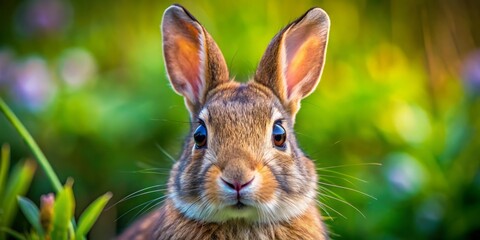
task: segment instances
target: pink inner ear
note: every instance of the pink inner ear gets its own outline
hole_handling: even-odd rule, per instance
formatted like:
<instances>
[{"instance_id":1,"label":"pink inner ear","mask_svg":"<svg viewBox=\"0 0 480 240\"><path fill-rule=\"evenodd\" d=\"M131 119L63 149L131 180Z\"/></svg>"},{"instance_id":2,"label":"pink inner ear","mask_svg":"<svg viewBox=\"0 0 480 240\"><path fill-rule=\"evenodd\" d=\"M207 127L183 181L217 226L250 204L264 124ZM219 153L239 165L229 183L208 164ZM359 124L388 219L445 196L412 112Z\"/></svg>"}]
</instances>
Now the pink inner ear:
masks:
<instances>
[{"instance_id":1,"label":"pink inner ear","mask_svg":"<svg viewBox=\"0 0 480 240\"><path fill-rule=\"evenodd\" d=\"M164 26L165 30L164 42L165 58L168 71L172 84L177 91L186 97L192 102L196 102L199 97L203 82L203 72L202 59L201 55L203 50L202 42L203 38L200 27L195 25L195 22L185 21L175 21L171 24L167 24Z\"/></svg>"},{"instance_id":2,"label":"pink inner ear","mask_svg":"<svg viewBox=\"0 0 480 240\"><path fill-rule=\"evenodd\" d=\"M191 41L191 39L179 37L175 42L175 47L177 51L176 57L178 62L178 74L184 75L182 76L189 84L191 88L192 92L195 97L198 97L201 83L200 74L201 74L200 69L201 69L200 64L201 59L200 59L198 42Z\"/></svg>"},{"instance_id":3,"label":"pink inner ear","mask_svg":"<svg viewBox=\"0 0 480 240\"><path fill-rule=\"evenodd\" d=\"M315 35L319 33L314 31L318 29L314 26L305 26L297 29L292 29L292 32L286 32L287 35L285 39L285 65L286 63L285 75L288 93L289 98L296 85L297 86L302 80L309 81L313 81L313 85L319 79L308 79L310 74L314 75L310 77L315 77L320 70L321 62L320 53L322 52L320 39Z\"/></svg>"}]
</instances>

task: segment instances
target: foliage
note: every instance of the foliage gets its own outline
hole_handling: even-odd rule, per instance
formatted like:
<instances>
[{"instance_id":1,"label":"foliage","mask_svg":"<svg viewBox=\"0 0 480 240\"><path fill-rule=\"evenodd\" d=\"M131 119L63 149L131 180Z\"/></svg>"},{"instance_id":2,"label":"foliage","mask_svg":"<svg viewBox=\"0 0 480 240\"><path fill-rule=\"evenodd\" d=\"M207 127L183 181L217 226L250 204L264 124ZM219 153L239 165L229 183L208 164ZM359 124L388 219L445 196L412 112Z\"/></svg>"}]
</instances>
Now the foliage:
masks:
<instances>
[{"instance_id":1,"label":"foliage","mask_svg":"<svg viewBox=\"0 0 480 240\"><path fill-rule=\"evenodd\" d=\"M19 197L18 199L20 207L23 212L32 226L34 231L33 235L43 239L85 239L86 235L90 230L105 206L111 197L110 193L105 194L97 199L92 203L88 207L83 213L79 219L79 223L74 234L69 229L70 219L72 219L75 202L72 189L72 181L67 181L67 183L61 191L59 192L56 200L44 200L47 202L42 202L42 206L40 210L29 200L27 198Z\"/></svg>"},{"instance_id":2,"label":"foliage","mask_svg":"<svg viewBox=\"0 0 480 240\"><path fill-rule=\"evenodd\" d=\"M30 234L29 238L38 239L51 239L55 240L80 239L84 239L96 220L111 197L111 193L107 193L95 200L85 211L81 216L79 224L75 231L72 220L74 216L75 202L72 188L73 180L69 179L63 188L58 190L58 196L55 201L52 193L46 196L42 196L42 205L40 210L27 198L21 197L27 190L33 177L36 166L33 161L28 161L14 170L12 176L6 181L8 168L10 163L10 150L8 145L4 145L1 152L0 173L0 196L4 196L0 200L0 239L5 239L5 232L17 238L23 239L22 235L8 228L12 222L17 206L17 202L14 198L18 198L18 204L35 231ZM53 186L55 189L58 179L48 161L38 146L24 126L0 97L0 110L1 110L31 148L44 169L51 180Z\"/></svg>"},{"instance_id":3,"label":"foliage","mask_svg":"<svg viewBox=\"0 0 480 240\"><path fill-rule=\"evenodd\" d=\"M8 229L8 228L13 222L17 209L17 204L16 197L20 195L24 195L27 191L30 185L37 165L31 160L17 163L9 176L8 171L10 163L10 147L6 144L2 146L0 164L0 239L5 239L6 233L16 234Z\"/></svg>"}]
</instances>

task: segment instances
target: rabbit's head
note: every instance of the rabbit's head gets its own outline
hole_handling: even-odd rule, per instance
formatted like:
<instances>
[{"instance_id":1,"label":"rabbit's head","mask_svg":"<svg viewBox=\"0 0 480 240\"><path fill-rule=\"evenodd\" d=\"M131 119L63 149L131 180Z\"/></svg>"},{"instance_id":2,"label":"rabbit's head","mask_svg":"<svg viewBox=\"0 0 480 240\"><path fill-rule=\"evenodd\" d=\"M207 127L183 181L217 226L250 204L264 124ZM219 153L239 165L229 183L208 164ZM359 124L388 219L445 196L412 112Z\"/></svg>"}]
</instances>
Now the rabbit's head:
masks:
<instances>
[{"instance_id":1,"label":"rabbit's head","mask_svg":"<svg viewBox=\"0 0 480 240\"><path fill-rule=\"evenodd\" d=\"M319 8L313 8L279 32L272 40L260 62L254 78L247 83L239 83L229 79L227 66L220 50L205 28L187 11L179 5L173 5L165 11L162 24L164 58L169 78L175 91L183 95L192 120L190 133L186 140L182 155L173 168L169 182L169 196L178 211L189 218L206 222L222 222L237 220L255 223L273 223L291 219L304 213L308 207L315 204L317 180L314 163L306 157L298 147L293 130L294 119L300 105L300 100L310 94L317 86L323 68L329 29L329 19L327 14Z\"/></svg>"}]
</instances>

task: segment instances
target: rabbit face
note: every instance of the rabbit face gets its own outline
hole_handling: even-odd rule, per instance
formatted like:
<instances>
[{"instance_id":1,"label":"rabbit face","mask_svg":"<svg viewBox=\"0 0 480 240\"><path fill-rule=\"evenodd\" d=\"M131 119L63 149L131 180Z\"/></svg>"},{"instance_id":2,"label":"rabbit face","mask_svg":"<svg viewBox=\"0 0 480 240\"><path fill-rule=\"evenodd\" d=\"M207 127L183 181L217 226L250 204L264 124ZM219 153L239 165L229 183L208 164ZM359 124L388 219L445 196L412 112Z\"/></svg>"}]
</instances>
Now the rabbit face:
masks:
<instances>
[{"instance_id":1,"label":"rabbit face","mask_svg":"<svg viewBox=\"0 0 480 240\"><path fill-rule=\"evenodd\" d=\"M317 86L323 68L330 20L323 10L314 8L279 32L269 45L252 80L243 84L230 80L226 63L217 45L199 22L181 6L173 5L165 11L162 23L164 57L169 78L175 91L184 96L192 121L190 134L186 141L181 158L173 167L169 182L169 197L178 211L188 218L205 222L223 222L234 220L256 223L273 223L290 220L302 214L315 202L317 178L313 162L305 157L297 145L293 130L295 116L300 106L300 100L310 94Z\"/></svg>"},{"instance_id":2,"label":"rabbit face","mask_svg":"<svg viewBox=\"0 0 480 240\"><path fill-rule=\"evenodd\" d=\"M203 126L206 130L207 140L205 146L199 147L191 136L182 160L176 165L171 184L173 201L178 209L190 218L210 222L221 222L233 219L242 219L246 221L268 223L287 220L302 213L314 199L316 188L316 176L311 162L305 158L297 148L295 138L291 129L292 121L280 102L272 93L259 84L251 83L243 85L232 82L219 87L208 96L208 100L198 115L198 121L192 125L193 131ZM282 146L276 146L273 131L275 127L284 129L286 137Z\"/></svg>"}]
</instances>

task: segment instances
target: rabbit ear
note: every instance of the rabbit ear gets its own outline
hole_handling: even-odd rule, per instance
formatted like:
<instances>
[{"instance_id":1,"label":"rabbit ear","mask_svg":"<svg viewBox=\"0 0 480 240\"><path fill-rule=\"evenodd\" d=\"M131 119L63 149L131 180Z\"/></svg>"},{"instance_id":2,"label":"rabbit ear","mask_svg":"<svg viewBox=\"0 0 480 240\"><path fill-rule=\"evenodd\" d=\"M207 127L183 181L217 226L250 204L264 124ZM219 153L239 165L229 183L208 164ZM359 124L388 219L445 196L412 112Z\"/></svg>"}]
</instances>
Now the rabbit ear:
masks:
<instances>
[{"instance_id":1,"label":"rabbit ear","mask_svg":"<svg viewBox=\"0 0 480 240\"><path fill-rule=\"evenodd\" d=\"M321 8L313 8L305 13L302 17L291 23L278 33L272 40L260 62L255 77L256 81L270 88L280 99L292 116L296 114L301 99L309 95L316 87L320 79L324 63L330 23L328 15Z\"/></svg>"},{"instance_id":2,"label":"rabbit ear","mask_svg":"<svg viewBox=\"0 0 480 240\"><path fill-rule=\"evenodd\" d=\"M204 103L206 94L217 85L222 82L229 80L228 70L223 56L217 45L212 38L200 23L185 9L179 5L173 5L166 9L163 17L162 24L163 46L164 58L169 79L176 92L184 96L189 110L193 113L197 112L200 106Z\"/></svg>"}]
</instances>

